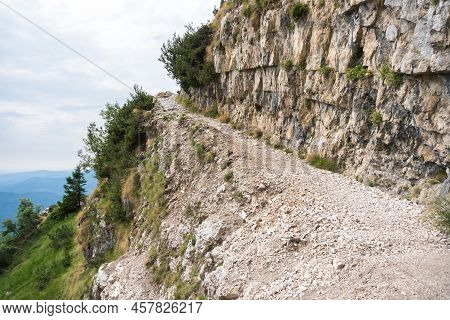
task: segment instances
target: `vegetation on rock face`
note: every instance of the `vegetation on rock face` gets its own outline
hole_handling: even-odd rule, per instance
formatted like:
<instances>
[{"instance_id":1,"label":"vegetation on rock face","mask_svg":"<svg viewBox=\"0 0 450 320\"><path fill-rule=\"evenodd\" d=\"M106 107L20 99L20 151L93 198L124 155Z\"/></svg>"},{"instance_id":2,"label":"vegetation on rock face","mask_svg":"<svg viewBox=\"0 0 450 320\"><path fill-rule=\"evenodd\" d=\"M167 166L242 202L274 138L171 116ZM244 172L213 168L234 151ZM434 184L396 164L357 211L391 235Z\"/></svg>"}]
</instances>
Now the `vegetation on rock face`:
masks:
<instances>
[{"instance_id":1,"label":"vegetation on rock face","mask_svg":"<svg viewBox=\"0 0 450 320\"><path fill-rule=\"evenodd\" d=\"M107 185L105 194L109 204L109 208L110 216L120 220L124 220L124 215L121 202L121 191L123 180L128 174L130 169L137 165L137 150L139 138L138 122L140 112L152 110L155 105L155 99L135 85L135 91L130 98L122 107L117 104L107 104L101 115L105 121L105 127L98 127L95 123L91 123L88 128L87 138L84 140L85 144L85 152L80 154L83 166L88 167L92 167L95 171L98 178L105 180Z\"/></svg>"},{"instance_id":2,"label":"vegetation on rock face","mask_svg":"<svg viewBox=\"0 0 450 320\"><path fill-rule=\"evenodd\" d=\"M297 70L301 71L306 70L307 64L307 63L306 59L300 59L297 63L296 67L297 69Z\"/></svg>"},{"instance_id":3,"label":"vegetation on rock face","mask_svg":"<svg viewBox=\"0 0 450 320\"><path fill-rule=\"evenodd\" d=\"M371 123L375 126L379 126L383 121L383 120L382 116L380 112L376 110L373 110L370 115L370 119Z\"/></svg>"},{"instance_id":4,"label":"vegetation on rock face","mask_svg":"<svg viewBox=\"0 0 450 320\"><path fill-rule=\"evenodd\" d=\"M334 69L328 66L323 66L319 68L319 73L326 77L328 77L334 70Z\"/></svg>"},{"instance_id":5,"label":"vegetation on rock face","mask_svg":"<svg viewBox=\"0 0 450 320\"><path fill-rule=\"evenodd\" d=\"M301 19L307 15L309 11L309 7L307 4L299 3L294 3L290 9L290 14L292 19L296 22L300 21Z\"/></svg>"},{"instance_id":6,"label":"vegetation on rock face","mask_svg":"<svg viewBox=\"0 0 450 320\"><path fill-rule=\"evenodd\" d=\"M323 157L319 155L308 155L307 158L307 162L311 165L317 168L333 172L339 172L339 166L335 160Z\"/></svg>"},{"instance_id":7,"label":"vegetation on rock face","mask_svg":"<svg viewBox=\"0 0 450 320\"><path fill-rule=\"evenodd\" d=\"M346 79L349 81L354 81L358 80L363 79L372 75L372 72L366 67L360 64L353 67L347 69L346 74Z\"/></svg>"},{"instance_id":8,"label":"vegetation on rock face","mask_svg":"<svg viewBox=\"0 0 450 320\"><path fill-rule=\"evenodd\" d=\"M188 26L184 35L180 36L175 34L172 39L163 45L162 50L162 54L159 60L163 63L169 75L176 80L183 90L187 91L191 88L198 88L207 85L216 79L216 74L212 62L206 60L206 49L211 42L214 31L209 25L203 25L196 29L190 25Z\"/></svg>"},{"instance_id":9,"label":"vegetation on rock face","mask_svg":"<svg viewBox=\"0 0 450 320\"><path fill-rule=\"evenodd\" d=\"M288 72L289 72L294 68L294 64L293 64L292 60L286 60L283 64L284 69Z\"/></svg>"},{"instance_id":10,"label":"vegetation on rock face","mask_svg":"<svg viewBox=\"0 0 450 320\"><path fill-rule=\"evenodd\" d=\"M397 86L401 84L402 80L402 79L401 75L393 71L390 66L389 62L385 62L381 67L380 71L380 75L381 79L386 85L391 86Z\"/></svg>"}]
</instances>

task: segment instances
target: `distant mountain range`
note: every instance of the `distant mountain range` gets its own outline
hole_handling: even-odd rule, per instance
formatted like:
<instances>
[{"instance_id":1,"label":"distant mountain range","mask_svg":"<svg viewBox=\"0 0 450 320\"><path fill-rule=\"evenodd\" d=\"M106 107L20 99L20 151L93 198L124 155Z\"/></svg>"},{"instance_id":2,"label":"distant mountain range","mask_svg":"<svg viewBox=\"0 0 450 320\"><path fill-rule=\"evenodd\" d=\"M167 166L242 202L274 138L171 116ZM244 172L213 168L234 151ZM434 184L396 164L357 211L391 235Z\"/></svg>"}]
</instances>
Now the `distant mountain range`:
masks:
<instances>
[{"instance_id":1,"label":"distant mountain range","mask_svg":"<svg viewBox=\"0 0 450 320\"><path fill-rule=\"evenodd\" d=\"M64 193L63 185L66 183L66 177L71 176L71 171L29 171L31 172L9 173L0 175L0 221L6 219L15 217L18 205L21 198L29 198L34 204L39 205L45 208L55 203L61 199ZM88 181L86 187L87 193L91 193L95 189L97 182L93 172L86 175Z\"/></svg>"}]
</instances>

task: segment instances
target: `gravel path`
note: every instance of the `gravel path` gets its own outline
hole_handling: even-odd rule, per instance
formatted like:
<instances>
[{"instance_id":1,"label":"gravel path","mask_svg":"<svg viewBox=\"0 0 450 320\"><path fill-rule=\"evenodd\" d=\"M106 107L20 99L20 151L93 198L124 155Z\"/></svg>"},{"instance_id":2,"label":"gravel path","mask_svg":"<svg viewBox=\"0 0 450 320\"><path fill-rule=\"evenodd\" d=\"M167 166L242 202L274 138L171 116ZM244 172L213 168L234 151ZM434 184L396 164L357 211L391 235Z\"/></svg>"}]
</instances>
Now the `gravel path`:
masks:
<instances>
[{"instance_id":1,"label":"gravel path","mask_svg":"<svg viewBox=\"0 0 450 320\"><path fill-rule=\"evenodd\" d=\"M245 211L238 213L244 216L246 223L231 233L225 240L223 244L212 252L215 260L223 260L222 265L207 276L204 282L215 288L217 296L230 294L229 289L233 286L243 298L283 299L287 298L396 299L450 299L450 241L430 226L419 221L424 208L406 200L400 200L378 189L368 187L348 177L313 168L295 156L270 147L259 141L234 130L230 126L196 114L189 114L177 104L172 96L158 99L167 112L176 114L187 113L187 117L215 130L218 148L231 148L233 152L233 170L235 182L244 195L248 193L251 200Z\"/></svg>"}]
</instances>

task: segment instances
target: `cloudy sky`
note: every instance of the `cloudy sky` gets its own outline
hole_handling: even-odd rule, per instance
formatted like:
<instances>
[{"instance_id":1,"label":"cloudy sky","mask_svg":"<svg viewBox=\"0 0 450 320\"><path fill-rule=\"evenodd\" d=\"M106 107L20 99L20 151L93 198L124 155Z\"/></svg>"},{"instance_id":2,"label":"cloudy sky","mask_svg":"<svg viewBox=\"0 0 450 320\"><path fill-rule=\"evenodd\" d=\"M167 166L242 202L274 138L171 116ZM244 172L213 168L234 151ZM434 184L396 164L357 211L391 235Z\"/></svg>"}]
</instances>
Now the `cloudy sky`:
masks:
<instances>
[{"instance_id":1,"label":"cloudy sky","mask_svg":"<svg viewBox=\"0 0 450 320\"><path fill-rule=\"evenodd\" d=\"M130 86L138 84L150 93L168 90L177 90L175 82L169 78L158 59L161 45L175 32L182 33L185 25L193 21L195 26L212 18L212 9L220 0L66 0L0 0L0 172L45 169L49 170L70 169L78 162L76 154L81 147L86 127L90 122L99 120L98 114L106 102L124 102L129 95L129 89L100 71L3 5L7 4L32 21L86 56Z\"/></svg>"}]
</instances>

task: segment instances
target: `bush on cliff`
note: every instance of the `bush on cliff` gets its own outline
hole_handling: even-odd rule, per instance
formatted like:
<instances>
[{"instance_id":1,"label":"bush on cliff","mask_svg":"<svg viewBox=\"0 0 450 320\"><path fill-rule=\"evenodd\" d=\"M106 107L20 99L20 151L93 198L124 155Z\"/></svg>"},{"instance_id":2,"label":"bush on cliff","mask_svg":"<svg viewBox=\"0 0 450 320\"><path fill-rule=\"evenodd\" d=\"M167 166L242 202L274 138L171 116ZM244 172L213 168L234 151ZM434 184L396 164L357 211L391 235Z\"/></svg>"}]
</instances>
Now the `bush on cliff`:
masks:
<instances>
[{"instance_id":1,"label":"bush on cliff","mask_svg":"<svg viewBox=\"0 0 450 320\"><path fill-rule=\"evenodd\" d=\"M134 110L151 110L155 104L155 99L136 86L135 92L127 102L122 106L116 104L107 104L101 115L105 122L104 127L98 127L95 123L91 123L88 128L87 138L84 141L85 145L85 149L84 153L80 152L83 166L93 168L98 178L105 178L112 179L125 176L127 170L136 164L136 149L138 146L138 113Z\"/></svg>"},{"instance_id":2,"label":"bush on cliff","mask_svg":"<svg viewBox=\"0 0 450 320\"><path fill-rule=\"evenodd\" d=\"M183 90L187 91L191 88L198 88L207 85L217 77L212 62L206 60L206 48L210 43L212 38L213 32L212 28L208 25L203 25L196 29L191 25L186 27L185 35L181 36L175 34L172 39L167 41L162 47L162 54L159 60L164 64L169 76L176 80Z\"/></svg>"},{"instance_id":3,"label":"bush on cliff","mask_svg":"<svg viewBox=\"0 0 450 320\"><path fill-rule=\"evenodd\" d=\"M309 13L309 8L307 4L299 3L295 3L290 9L290 14L292 19L296 22L298 22Z\"/></svg>"}]
</instances>

